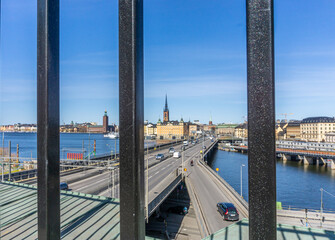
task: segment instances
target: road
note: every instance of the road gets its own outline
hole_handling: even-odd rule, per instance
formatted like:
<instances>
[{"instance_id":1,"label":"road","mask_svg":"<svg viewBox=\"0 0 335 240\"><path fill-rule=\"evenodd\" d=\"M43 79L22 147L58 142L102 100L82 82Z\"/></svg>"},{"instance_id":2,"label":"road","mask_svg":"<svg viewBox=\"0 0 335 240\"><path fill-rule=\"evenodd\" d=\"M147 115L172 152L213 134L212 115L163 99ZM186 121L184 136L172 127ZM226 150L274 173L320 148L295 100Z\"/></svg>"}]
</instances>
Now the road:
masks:
<instances>
[{"instance_id":1,"label":"road","mask_svg":"<svg viewBox=\"0 0 335 240\"><path fill-rule=\"evenodd\" d=\"M235 205L237 204L227 196L217 184L206 171L196 160L194 166L190 168L189 175L188 173L187 177L192 184L202 208L203 213L209 229L210 233L213 233L223 228L228 226L234 222L229 221L225 221L217 210L216 206L218 202L231 202ZM245 217L240 211L240 219Z\"/></svg>"},{"instance_id":2,"label":"road","mask_svg":"<svg viewBox=\"0 0 335 240\"><path fill-rule=\"evenodd\" d=\"M78 181L69 185L70 189L73 191L99 195L106 196L110 197L111 192L114 192L113 197L119 198L118 171L114 171L114 180L115 188L113 191L108 189L108 185L112 187L112 177L110 172L106 172L89 178ZM180 166L182 162L182 158L175 158L171 157L156 164L149 168L149 177L148 175L149 188L150 190L154 189L155 191L150 192L149 197L149 201L153 199L162 189L157 190L157 186L165 187L162 184L167 176L168 176ZM184 151L184 159L187 165L194 155L199 154L202 147L202 143L199 143L193 146L191 145ZM149 160L156 161L155 157L157 153L167 153L168 149L166 149L149 155ZM211 142L208 139L204 144L208 146Z\"/></svg>"}]
</instances>

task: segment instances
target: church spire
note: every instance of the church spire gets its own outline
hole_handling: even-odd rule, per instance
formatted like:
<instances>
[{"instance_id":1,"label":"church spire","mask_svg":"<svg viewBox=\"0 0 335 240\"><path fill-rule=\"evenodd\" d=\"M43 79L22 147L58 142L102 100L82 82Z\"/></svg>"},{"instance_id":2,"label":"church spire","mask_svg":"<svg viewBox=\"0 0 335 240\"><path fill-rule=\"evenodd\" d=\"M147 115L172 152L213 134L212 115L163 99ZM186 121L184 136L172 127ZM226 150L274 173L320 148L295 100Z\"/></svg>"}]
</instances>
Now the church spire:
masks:
<instances>
[{"instance_id":1,"label":"church spire","mask_svg":"<svg viewBox=\"0 0 335 240\"><path fill-rule=\"evenodd\" d=\"M165 103L164 112L169 111L168 108L167 95L166 93Z\"/></svg>"},{"instance_id":2,"label":"church spire","mask_svg":"<svg viewBox=\"0 0 335 240\"><path fill-rule=\"evenodd\" d=\"M163 113L163 122L169 122L169 112L167 100L167 95L166 93L165 104L165 105Z\"/></svg>"}]
</instances>

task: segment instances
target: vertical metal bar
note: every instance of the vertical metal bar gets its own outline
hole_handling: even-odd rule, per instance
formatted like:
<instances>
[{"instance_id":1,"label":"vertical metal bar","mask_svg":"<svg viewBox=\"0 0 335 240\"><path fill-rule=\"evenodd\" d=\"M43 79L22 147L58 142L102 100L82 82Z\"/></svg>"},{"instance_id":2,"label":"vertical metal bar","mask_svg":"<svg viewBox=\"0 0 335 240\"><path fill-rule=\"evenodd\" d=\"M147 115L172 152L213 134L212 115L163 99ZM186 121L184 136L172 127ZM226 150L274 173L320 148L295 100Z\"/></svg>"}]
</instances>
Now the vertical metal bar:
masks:
<instances>
[{"instance_id":1,"label":"vertical metal bar","mask_svg":"<svg viewBox=\"0 0 335 240\"><path fill-rule=\"evenodd\" d=\"M119 143L120 165L120 235L122 240L135 239L144 239L145 235L144 192L144 99L143 76L143 0L119 0L119 89L120 99L119 103L120 113L120 138Z\"/></svg>"},{"instance_id":2,"label":"vertical metal bar","mask_svg":"<svg viewBox=\"0 0 335 240\"><path fill-rule=\"evenodd\" d=\"M249 239L253 240L264 239L276 239L276 169L275 146L275 100L274 95L275 91L274 78L274 39L273 16L273 0L247 0L247 67L248 89L248 123L249 147L248 154L249 162L248 166L249 180Z\"/></svg>"},{"instance_id":3,"label":"vertical metal bar","mask_svg":"<svg viewBox=\"0 0 335 240\"><path fill-rule=\"evenodd\" d=\"M59 0L38 0L37 5L37 127L37 149L38 171L38 239L49 240L60 239L60 191L59 168L59 160L60 156L59 149Z\"/></svg>"}]
</instances>

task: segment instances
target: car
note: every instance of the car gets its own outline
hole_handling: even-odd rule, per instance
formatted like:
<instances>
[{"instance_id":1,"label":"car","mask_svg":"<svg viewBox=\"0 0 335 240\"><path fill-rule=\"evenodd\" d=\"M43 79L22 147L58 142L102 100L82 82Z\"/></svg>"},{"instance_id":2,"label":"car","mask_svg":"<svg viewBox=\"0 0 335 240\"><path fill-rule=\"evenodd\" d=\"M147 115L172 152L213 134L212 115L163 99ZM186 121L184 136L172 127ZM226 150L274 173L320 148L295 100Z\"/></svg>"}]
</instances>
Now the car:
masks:
<instances>
[{"instance_id":1,"label":"car","mask_svg":"<svg viewBox=\"0 0 335 240\"><path fill-rule=\"evenodd\" d=\"M197 143L194 141L191 142L193 146L194 145Z\"/></svg>"},{"instance_id":2,"label":"car","mask_svg":"<svg viewBox=\"0 0 335 240\"><path fill-rule=\"evenodd\" d=\"M179 152L174 152L173 155L174 158L180 158L181 157L181 153Z\"/></svg>"},{"instance_id":3,"label":"car","mask_svg":"<svg viewBox=\"0 0 335 240\"><path fill-rule=\"evenodd\" d=\"M183 145L186 146L188 146L188 141L183 141Z\"/></svg>"},{"instance_id":4,"label":"car","mask_svg":"<svg viewBox=\"0 0 335 240\"><path fill-rule=\"evenodd\" d=\"M194 161L192 159L190 162L191 167L192 166L194 165Z\"/></svg>"},{"instance_id":5,"label":"car","mask_svg":"<svg viewBox=\"0 0 335 240\"><path fill-rule=\"evenodd\" d=\"M169 148L169 153L174 153L175 151L176 150L172 147Z\"/></svg>"},{"instance_id":6,"label":"car","mask_svg":"<svg viewBox=\"0 0 335 240\"><path fill-rule=\"evenodd\" d=\"M203 149L206 149L206 146L203 146Z\"/></svg>"},{"instance_id":7,"label":"car","mask_svg":"<svg viewBox=\"0 0 335 240\"><path fill-rule=\"evenodd\" d=\"M176 206L174 207L170 207L167 211L167 212L172 213L174 213L182 215L186 215L188 212L188 208L185 206Z\"/></svg>"},{"instance_id":8,"label":"car","mask_svg":"<svg viewBox=\"0 0 335 240\"><path fill-rule=\"evenodd\" d=\"M60 190L66 190L66 192L69 188L68 189L68 184L65 182L61 182L60 185Z\"/></svg>"},{"instance_id":9,"label":"car","mask_svg":"<svg viewBox=\"0 0 335 240\"><path fill-rule=\"evenodd\" d=\"M164 159L164 154L157 154L156 156L156 160L160 160L160 161Z\"/></svg>"},{"instance_id":10,"label":"car","mask_svg":"<svg viewBox=\"0 0 335 240\"><path fill-rule=\"evenodd\" d=\"M220 213L224 220L238 221L239 219L239 213L235 206L231 203L222 202L217 204L217 209L219 213Z\"/></svg>"}]
</instances>

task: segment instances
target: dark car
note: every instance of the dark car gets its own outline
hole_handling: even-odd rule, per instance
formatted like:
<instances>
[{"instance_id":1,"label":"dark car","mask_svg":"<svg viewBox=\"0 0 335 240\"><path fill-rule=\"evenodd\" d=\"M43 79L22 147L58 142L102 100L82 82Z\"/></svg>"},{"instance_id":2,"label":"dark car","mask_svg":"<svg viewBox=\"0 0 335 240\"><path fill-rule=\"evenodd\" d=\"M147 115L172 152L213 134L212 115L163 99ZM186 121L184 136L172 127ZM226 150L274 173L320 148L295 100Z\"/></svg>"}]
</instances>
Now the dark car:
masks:
<instances>
[{"instance_id":1,"label":"dark car","mask_svg":"<svg viewBox=\"0 0 335 240\"><path fill-rule=\"evenodd\" d=\"M174 213L182 215L186 215L188 212L188 208L185 206L177 206L173 207L170 207L167 212L172 213Z\"/></svg>"},{"instance_id":2,"label":"dark car","mask_svg":"<svg viewBox=\"0 0 335 240\"><path fill-rule=\"evenodd\" d=\"M160 161L164 159L164 154L157 154L156 156L156 160L160 160Z\"/></svg>"},{"instance_id":3,"label":"dark car","mask_svg":"<svg viewBox=\"0 0 335 240\"><path fill-rule=\"evenodd\" d=\"M195 165L194 164L193 160L191 160L190 163L191 166Z\"/></svg>"},{"instance_id":4,"label":"dark car","mask_svg":"<svg viewBox=\"0 0 335 240\"><path fill-rule=\"evenodd\" d=\"M220 214L223 216L224 220L238 221L239 219L239 213L235 207L232 203L228 203L222 202L217 204L217 208Z\"/></svg>"},{"instance_id":5,"label":"dark car","mask_svg":"<svg viewBox=\"0 0 335 240\"><path fill-rule=\"evenodd\" d=\"M60 185L60 190L68 190L69 188L68 189L68 184L65 182L61 182Z\"/></svg>"},{"instance_id":6,"label":"dark car","mask_svg":"<svg viewBox=\"0 0 335 240\"><path fill-rule=\"evenodd\" d=\"M203 146L203 149L206 149L206 146Z\"/></svg>"},{"instance_id":7,"label":"dark car","mask_svg":"<svg viewBox=\"0 0 335 240\"><path fill-rule=\"evenodd\" d=\"M172 147L169 148L169 153L172 153L172 155L175 151L176 150Z\"/></svg>"}]
</instances>

